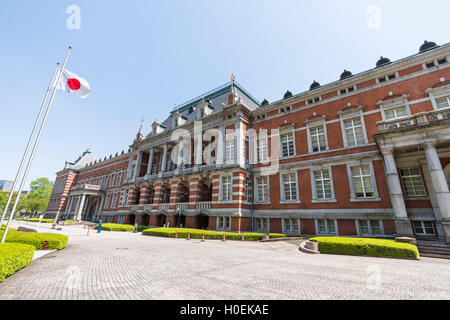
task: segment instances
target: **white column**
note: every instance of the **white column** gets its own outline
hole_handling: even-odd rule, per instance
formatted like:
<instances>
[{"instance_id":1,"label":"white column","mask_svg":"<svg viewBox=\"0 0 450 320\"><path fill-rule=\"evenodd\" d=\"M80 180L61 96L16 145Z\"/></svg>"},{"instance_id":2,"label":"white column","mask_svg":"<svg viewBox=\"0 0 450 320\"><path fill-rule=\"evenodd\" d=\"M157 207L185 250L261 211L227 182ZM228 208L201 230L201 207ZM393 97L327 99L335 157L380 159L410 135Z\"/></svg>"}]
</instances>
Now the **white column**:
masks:
<instances>
[{"instance_id":1,"label":"white column","mask_svg":"<svg viewBox=\"0 0 450 320\"><path fill-rule=\"evenodd\" d=\"M435 147L435 143L426 143L424 147L433 186L439 206L442 219L445 220L450 220L450 194L446 178L437 152Z\"/></svg>"},{"instance_id":2,"label":"white column","mask_svg":"<svg viewBox=\"0 0 450 320\"><path fill-rule=\"evenodd\" d=\"M134 155L130 155L127 171L125 181L127 182L131 180L131 171Z\"/></svg>"},{"instance_id":3,"label":"white column","mask_svg":"<svg viewBox=\"0 0 450 320\"><path fill-rule=\"evenodd\" d=\"M409 221L403 196L402 188L400 182L394 157L392 147L384 147L382 151L384 158L385 167L388 187L392 205L393 206L396 231L397 235L413 236L413 233L410 221Z\"/></svg>"},{"instance_id":4,"label":"white column","mask_svg":"<svg viewBox=\"0 0 450 320\"><path fill-rule=\"evenodd\" d=\"M149 159L148 164L147 171L147 175L151 175L153 162L154 158L154 148L151 148L150 151Z\"/></svg>"},{"instance_id":5,"label":"white column","mask_svg":"<svg viewBox=\"0 0 450 320\"><path fill-rule=\"evenodd\" d=\"M141 151L139 151L137 159L136 170L135 176L137 179L140 175L140 172L142 160L142 156L143 152Z\"/></svg>"},{"instance_id":6,"label":"white column","mask_svg":"<svg viewBox=\"0 0 450 320\"><path fill-rule=\"evenodd\" d=\"M236 144L235 144L237 152L236 153L237 160L237 164L242 167L245 167L245 140L243 124L242 122L238 122L235 126L235 132Z\"/></svg>"},{"instance_id":7,"label":"white column","mask_svg":"<svg viewBox=\"0 0 450 320\"><path fill-rule=\"evenodd\" d=\"M181 169L183 168L185 164L184 157L184 140L185 139L181 138L179 144L178 154L177 165L177 169Z\"/></svg>"},{"instance_id":8,"label":"white column","mask_svg":"<svg viewBox=\"0 0 450 320\"><path fill-rule=\"evenodd\" d=\"M82 195L81 198L81 200L79 204L78 211L76 215L76 219L75 220L79 221L81 220L81 216L83 209L85 201L85 195Z\"/></svg>"},{"instance_id":9,"label":"white column","mask_svg":"<svg viewBox=\"0 0 450 320\"><path fill-rule=\"evenodd\" d=\"M161 172L165 172L166 170L167 157L168 149L168 144L166 143L165 142L163 150L163 154L161 168Z\"/></svg>"}]
</instances>

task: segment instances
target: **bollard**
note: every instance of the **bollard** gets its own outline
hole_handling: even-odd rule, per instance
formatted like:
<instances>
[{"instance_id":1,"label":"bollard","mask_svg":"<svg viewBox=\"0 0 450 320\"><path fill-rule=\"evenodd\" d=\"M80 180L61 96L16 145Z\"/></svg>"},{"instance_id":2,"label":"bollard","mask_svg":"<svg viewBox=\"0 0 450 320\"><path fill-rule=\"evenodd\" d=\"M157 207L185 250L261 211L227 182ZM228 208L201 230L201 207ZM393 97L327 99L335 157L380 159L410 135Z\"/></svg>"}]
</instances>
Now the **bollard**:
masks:
<instances>
[{"instance_id":1,"label":"bollard","mask_svg":"<svg viewBox=\"0 0 450 320\"><path fill-rule=\"evenodd\" d=\"M188 233L187 240L190 240L190 233Z\"/></svg>"},{"instance_id":2,"label":"bollard","mask_svg":"<svg viewBox=\"0 0 450 320\"><path fill-rule=\"evenodd\" d=\"M226 237L224 233L222 240L222 242L225 242L226 241Z\"/></svg>"},{"instance_id":3,"label":"bollard","mask_svg":"<svg viewBox=\"0 0 450 320\"><path fill-rule=\"evenodd\" d=\"M205 233L204 235L203 233L201 242L205 242Z\"/></svg>"}]
</instances>

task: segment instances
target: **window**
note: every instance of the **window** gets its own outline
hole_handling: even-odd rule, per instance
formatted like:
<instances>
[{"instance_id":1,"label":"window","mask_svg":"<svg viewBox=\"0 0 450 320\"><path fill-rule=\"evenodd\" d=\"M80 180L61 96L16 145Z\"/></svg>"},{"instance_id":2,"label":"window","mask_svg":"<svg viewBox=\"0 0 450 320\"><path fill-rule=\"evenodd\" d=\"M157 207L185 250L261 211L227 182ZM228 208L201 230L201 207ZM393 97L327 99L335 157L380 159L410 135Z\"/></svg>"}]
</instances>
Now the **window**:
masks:
<instances>
[{"instance_id":1,"label":"window","mask_svg":"<svg viewBox=\"0 0 450 320\"><path fill-rule=\"evenodd\" d=\"M256 115L256 120L266 119L264 118L266 118L266 114L262 114L257 116Z\"/></svg>"},{"instance_id":2,"label":"window","mask_svg":"<svg viewBox=\"0 0 450 320\"><path fill-rule=\"evenodd\" d=\"M136 167L137 166L133 164L132 166L131 175L130 174L132 181L135 177Z\"/></svg>"},{"instance_id":3,"label":"window","mask_svg":"<svg viewBox=\"0 0 450 320\"><path fill-rule=\"evenodd\" d=\"M128 191L127 189L124 193L123 201L122 204L123 202L122 206L127 206L128 200Z\"/></svg>"},{"instance_id":4,"label":"window","mask_svg":"<svg viewBox=\"0 0 450 320\"><path fill-rule=\"evenodd\" d=\"M311 104L319 102L322 100L321 96L320 96L318 97L317 97L310 99L307 100L307 104Z\"/></svg>"},{"instance_id":5,"label":"window","mask_svg":"<svg viewBox=\"0 0 450 320\"><path fill-rule=\"evenodd\" d=\"M389 120L407 116L408 115L407 112L406 106L399 106L401 107L392 108L384 111L385 115L385 120Z\"/></svg>"},{"instance_id":6,"label":"window","mask_svg":"<svg viewBox=\"0 0 450 320\"><path fill-rule=\"evenodd\" d=\"M228 230L230 229L231 221L231 217L217 217L217 229L220 230Z\"/></svg>"},{"instance_id":7,"label":"window","mask_svg":"<svg viewBox=\"0 0 450 320\"><path fill-rule=\"evenodd\" d=\"M269 177L267 176L261 176L256 178L257 184L257 197L256 201L258 202L262 202L269 201L269 185L268 180L269 182Z\"/></svg>"},{"instance_id":8,"label":"window","mask_svg":"<svg viewBox=\"0 0 450 320\"><path fill-rule=\"evenodd\" d=\"M332 192L330 176L329 170L318 170L313 172L315 188L316 195L315 193L316 200L327 200L332 199Z\"/></svg>"},{"instance_id":9,"label":"window","mask_svg":"<svg viewBox=\"0 0 450 320\"><path fill-rule=\"evenodd\" d=\"M383 235L382 222L381 220L357 220L357 221L359 228L359 234L362 235Z\"/></svg>"},{"instance_id":10,"label":"window","mask_svg":"<svg viewBox=\"0 0 450 320\"><path fill-rule=\"evenodd\" d=\"M300 222L299 219L283 219L283 232L289 234L299 234L300 232L299 226Z\"/></svg>"},{"instance_id":11,"label":"window","mask_svg":"<svg viewBox=\"0 0 450 320\"><path fill-rule=\"evenodd\" d=\"M435 62L433 61L431 62L426 64L426 66L427 68L431 68L435 66Z\"/></svg>"},{"instance_id":12,"label":"window","mask_svg":"<svg viewBox=\"0 0 450 320\"><path fill-rule=\"evenodd\" d=\"M447 63L447 59L445 56L443 59L440 59L438 60L438 64L441 65Z\"/></svg>"},{"instance_id":13,"label":"window","mask_svg":"<svg viewBox=\"0 0 450 320\"><path fill-rule=\"evenodd\" d=\"M118 175L116 183L116 185L120 185L121 183L122 172L121 171Z\"/></svg>"},{"instance_id":14,"label":"window","mask_svg":"<svg viewBox=\"0 0 450 320\"><path fill-rule=\"evenodd\" d=\"M418 235L434 235L435 233L433 225L433 223L429 221L415 221L413 222L415 233Z\"/></svg>"},{"instance_id":15,"label":"window","mask_svg":"<svg viewBox=\"0 0 450 320\"><path fill-rule=\"evenodd\" d=\"M282 156L285 157L293 156L294 154L294 137L293 133L287 133L281 135L281 142L282 152Z\"/></svg>"},{"instance_id":16,"label":"window","mask_svg":"<svg viewBox=\"0 0 450 320\"><path fill-rule=\"evenodd\" d=\"M423 182L420 169L418 168L412 168L410 169L401 169L400 172L402 182L404 190L406 196L426 196L425 188Z\"/></svg>"},{"instance_id":17,"label":"window","mask_svg":"<svg viewBox=\"0 0 450 320\"><path fill-rule=\"evenodd\" d=\"M352 176L354 193L356 198L370 198L375 196L374 188L372 180L372 176L371 174L369 164L364 166L357 166L351 167L351 172Z\"/></svg>"},{"instance_id":18,"label":"window","mask_svg":"<svg viewBox=\"0 0 450 320\"><path fill-rule=\"evenodd\" d=\"M249 199L249 180L246 176L244 179L244 181L243 196L243 200L246 201L250 200Z\"/></svg>"},{"instance_id":19,"label":"window","mask_svg":"<svg viewBox=\"0 0 450 320\"><path fill-rule=\"evenodd\" d=\"M106 198L106 202L105 203L104 208L109 208L109 205L111 196L109 193Z\"/></svg>"},{"instance_id":20,"label":"window","mask_svg":"<svg viewBox=\"0 0 450 320\"><path fill-rule=\"evenodd\" d=\"M344 125L345 132L347 144L349 146L356 146L364 144L365 142L364 130L362 122L360 117L356 117L358 118L348 119L343 121Z\"/></svg>"},{"instance_id":21,"label":"window","mask_svg":"<svg viewBox=\"0 0 450 320\"><path fill-rule=\"evenodd\" d=\"M339 90L339 92L342 96L343 95L347 93L355 91L356 87L355 89L355 86L353 86L351 87L346 88Z\"/></svg>"},{"instance_id":22,"label":"window","mask_svg":"<svg viewBox=\"0 0 450 320\"><path fill-rule=\"evenodd\" d=\"M318 234L333 235L337 235L336 220L328 219L317 219Z\"/></svg>"},{"instance_id":23,"label":"window","mask_svg":"<svg viewBox=\"0 0 450 320\"><path fill-rule=\"evenodd\" d=\"M322 151L327 150L325 133L324 126L322 125L320 126L313 127L309 129L310 135L311 151L314 152L318 152Z\"/></svg>"},{"instance_id":24,"label":"window","mask_svg":"<svg viewBox=\"0 0 450 320\"><path fill-rule=\"evenodd\" d=\"M285 106L287 107L280 108L279 111L280 115L282 113L288 112L292 110L291 106Z\"/></svg>"},{"instance_id":25,"label":"window","mask_svg":"<svg viewBox=\"0 0 450 320\"><path fill-rule=\"evenodd\" d=\"M283 197L284 202L285 201L293 201L297 200L297 189L296 174L294 173L288 173L286 174L282 174Z\"/></svg>"},{"instance_id":26,"label":"window","mask_svg":"<svg viewBox=\"0 0 450 320\"><path fill-rule=\"evenodd\" d=\"M263 163L267 162L268 158L268 142L267 137L262 137L264 138L259 138L257 142L257 162L259 163Z\"/></svg>"},{"instance_id":27,"label":"window","mask_svg":"<svg viewBox=\"0 0 450 320\"><path fill-rule=\"evenodd\" d=\"M397 77L396 73L392 73L394 74L391 74L378 78L378 83L382 83L387 81L395 79Z\"/></svg>"},{"instance_id":28,"label":"window","mask_svg":"<svg viewBox=\"0 0 450 320\"><path fill-rule=\"evenodd\" d=\"M255 227L256 231L261 232L269 232L269 223L268 218L256 218L255 221Z\"/></svg>"},{"instance_id":29,"label":"window","mask_svg":"<svg viewBox=\"0 0 450 320\"><path fill-rule=\"evenodd\" d=\"M446 97L437 98L436 101L437 108L440 109L446 108L450 107L450 96L444 96Z\"/></svg>"},{"instance_id":30,"label":"window","mask_svg":"<svg viewBox=\"0 0 450 320\"><path fill-rule=\"evenodd\" d=\"M234 161L234 160L235 140L233 135L229 134L231 135L227 135L225 145L225 162L228 163L233 163Z\"/></svg>"},{"instance_id":31,"label":"window","mask_svg":"<svg viewBox=\"0 0 450 320\"><path fill-rule=\"evenodd\" d=\"M116 208L117 198L117 193L115 193L114 195L113 193L111 208Z\"/></svg>"},{"instance_id":32,"label":"window","mask_svg":"<svg viewBox=\"0 0 450 320\"><path fill-rule=\"evenodd\" d=\"M231 201L232 199L232 176L225 176L223 177L222 178L222 200L225 201Z\"/></svg>"}]
</instances>

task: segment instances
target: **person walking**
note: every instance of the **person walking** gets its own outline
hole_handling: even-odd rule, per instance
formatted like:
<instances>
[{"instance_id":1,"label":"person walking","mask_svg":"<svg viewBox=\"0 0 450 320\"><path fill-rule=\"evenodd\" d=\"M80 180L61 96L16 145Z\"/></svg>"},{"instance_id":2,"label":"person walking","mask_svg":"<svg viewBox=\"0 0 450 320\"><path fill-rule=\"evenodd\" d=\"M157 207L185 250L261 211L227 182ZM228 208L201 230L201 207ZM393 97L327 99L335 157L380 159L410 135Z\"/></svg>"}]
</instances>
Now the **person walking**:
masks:
<instances>
[{"instance_id":1,"label":"person walking","mask_svg":"<svg viewBox=\"0 0 450 320\"><path fill-rule=\"evenodd\" d=\"M102 228L102 224L103 222L101 218L98 224L98 228L97 233L100 233Z\"/></svg>"}]
</instances>

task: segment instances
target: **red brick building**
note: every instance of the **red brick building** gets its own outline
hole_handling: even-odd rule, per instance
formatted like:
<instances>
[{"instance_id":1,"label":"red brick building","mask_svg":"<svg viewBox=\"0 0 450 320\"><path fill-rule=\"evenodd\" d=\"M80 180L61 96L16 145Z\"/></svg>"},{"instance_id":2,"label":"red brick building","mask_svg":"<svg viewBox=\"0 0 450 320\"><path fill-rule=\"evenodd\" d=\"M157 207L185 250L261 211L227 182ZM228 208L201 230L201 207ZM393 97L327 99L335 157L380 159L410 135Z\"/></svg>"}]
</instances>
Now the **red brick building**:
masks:
<instances>
[{"instance_id":1,"label":"red brick building","mask_svg":"<svg viewBox=\"0 0 450 320\"><path fill-rule=\"evenodd\" d=\"M308 91L294 95L288 91L282 100L270 103L265 99L261 104L233 80L229 83L175 108L164 122L153 122L151 132L145 135L141 129L128 151L95 162L88 150L74 163L67 162L65 168L58 173L47 215L97 221L101 216L105 221L156 226L164 225L237 231L278 232L290 234L305 234L381 236L403 235L450 240L450 195L448 185L450 178L450 44L438 46L426 41L420 48L419 53L394 62L382 57L373 69L354 75L346 69L337 81L324 86L314 81Z\"/></svg>"}]
</instances>

